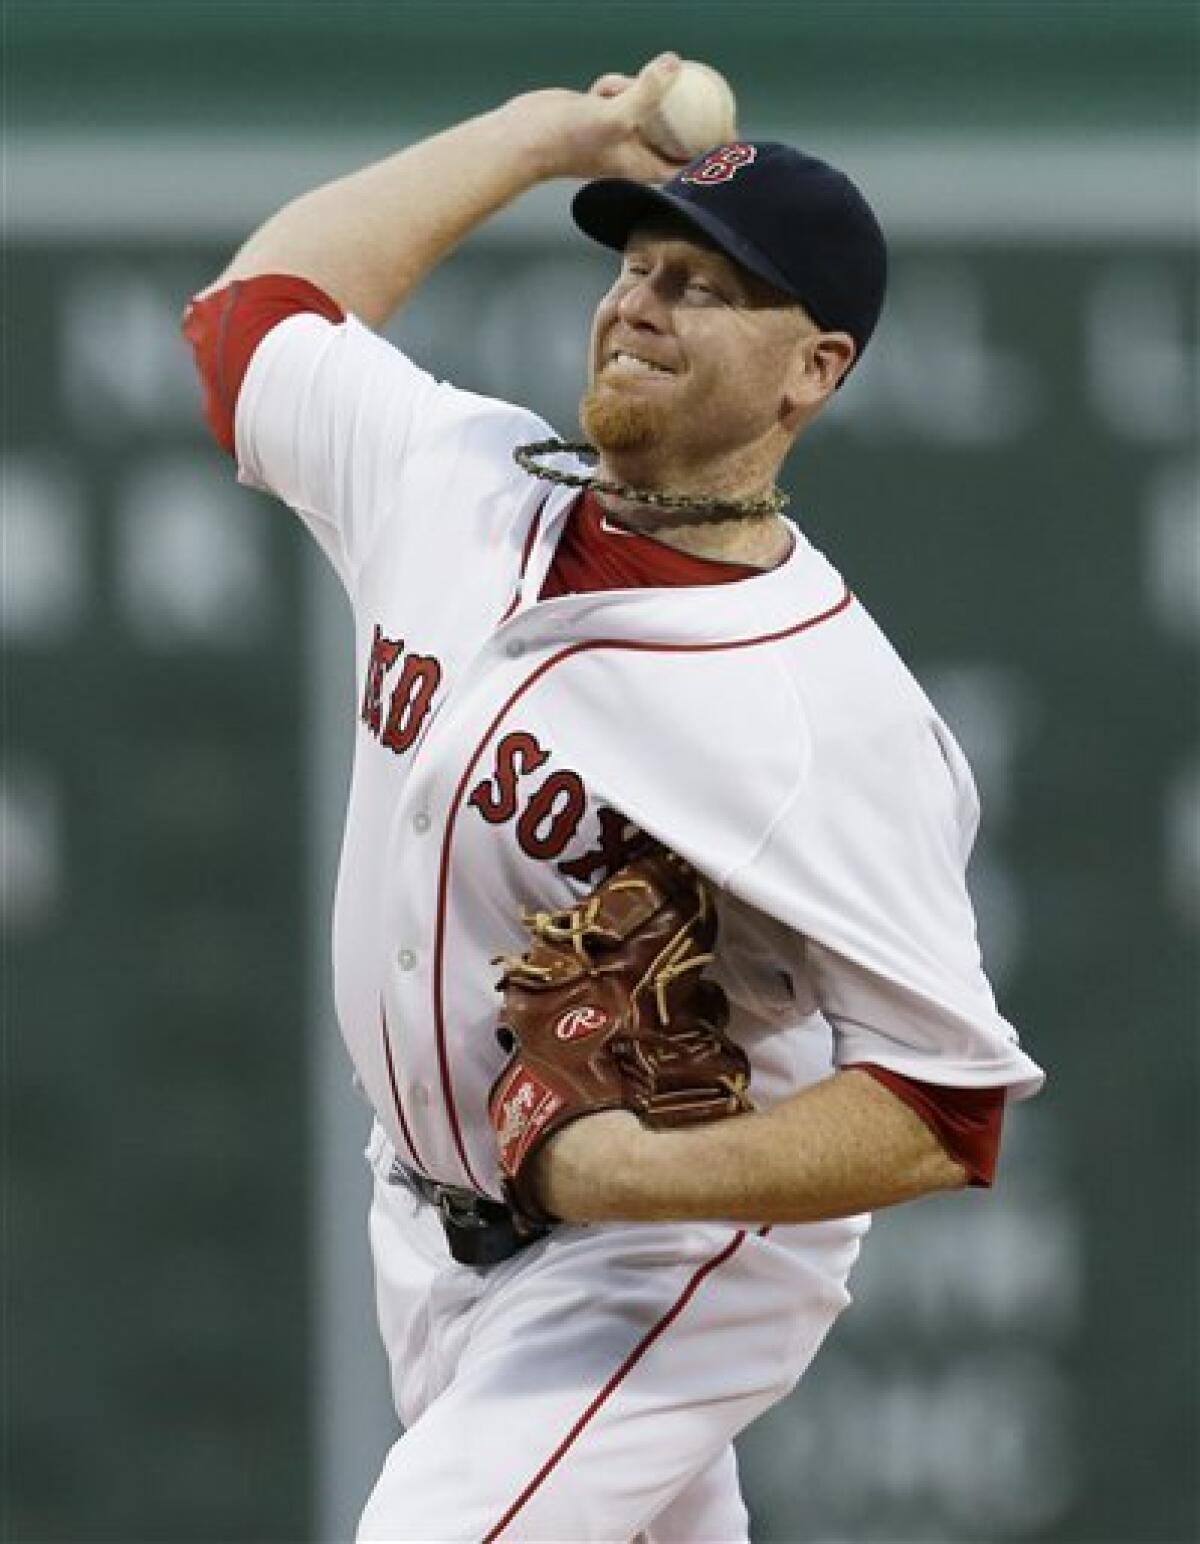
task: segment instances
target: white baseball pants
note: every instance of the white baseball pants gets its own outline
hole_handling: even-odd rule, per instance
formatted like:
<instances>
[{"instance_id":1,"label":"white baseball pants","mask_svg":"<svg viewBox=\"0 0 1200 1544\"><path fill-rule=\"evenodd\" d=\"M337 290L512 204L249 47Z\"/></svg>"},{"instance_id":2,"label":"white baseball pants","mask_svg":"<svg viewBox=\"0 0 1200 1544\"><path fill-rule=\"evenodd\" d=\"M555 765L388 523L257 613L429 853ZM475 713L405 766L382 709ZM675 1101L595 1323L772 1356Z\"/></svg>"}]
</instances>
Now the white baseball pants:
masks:
<instances>
[{"instance_id":1,"label":"white baseball pants","mask_svg":"<svg viewBox=\"0 0 1200 1544\"><path fill-rule=\"evenodd\" d=\"M380 1320L403 1434L391 1449L359 1525L359 1544L541 1541L546 1544L740 1544L750 1537L731 1443L736 1434L794 1387L849 1297L846 1280L866 1227L866 1219L765 1231L726 1225L622 1225L562 1228L498 1266L482 1269L457 1265L448 1254L437 1211L402 1183L389 1183L377 1151L370 1227Z\"/></svg>"}]
</instances>

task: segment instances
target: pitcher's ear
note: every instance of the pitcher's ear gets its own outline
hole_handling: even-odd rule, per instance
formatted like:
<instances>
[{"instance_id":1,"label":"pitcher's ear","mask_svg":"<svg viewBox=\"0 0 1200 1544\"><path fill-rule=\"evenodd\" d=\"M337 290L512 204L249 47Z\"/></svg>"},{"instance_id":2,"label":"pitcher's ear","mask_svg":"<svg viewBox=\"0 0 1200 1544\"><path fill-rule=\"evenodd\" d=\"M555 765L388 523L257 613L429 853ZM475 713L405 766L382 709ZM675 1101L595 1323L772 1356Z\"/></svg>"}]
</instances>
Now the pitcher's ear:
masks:
<instances>
[{"instance_id":1,"label":"pitcher's ear","mask_svg":"<svg viewBox=\"0 0 1200 1544\"><path fill-rule=\"evenodd\" d=\"M856 356L856 346L850 335L843 332L821 332L803 340L797 349L794 364L784 396L784 422L790 428L797 428L813 414L837 389L852 365Z\"/></svg>"}]
</instances>

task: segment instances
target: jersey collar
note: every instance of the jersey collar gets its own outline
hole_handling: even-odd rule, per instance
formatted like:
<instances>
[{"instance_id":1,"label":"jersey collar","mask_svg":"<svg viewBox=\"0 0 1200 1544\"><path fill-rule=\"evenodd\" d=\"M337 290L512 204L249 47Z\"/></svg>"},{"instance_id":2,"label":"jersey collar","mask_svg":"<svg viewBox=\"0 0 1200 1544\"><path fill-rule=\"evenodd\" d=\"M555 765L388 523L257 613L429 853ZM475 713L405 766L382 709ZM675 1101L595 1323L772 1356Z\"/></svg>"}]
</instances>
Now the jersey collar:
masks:
<instances>
[{"instance_id":1,"label":"jersey collar","mask_svg":"<svg viewBox=\"0 0 1200 1544\"><path fill-rule=\"evenodd\" d=\"M654 643L730 644L785 631L837 604L847 588L838 572L797 528L792 552L778 567L726 585L617 590L565 596L541 603L536 600L547 574L567 513L578 495L571 489L555 489L541 506L537 528L521 582L519 601L503 627L518 630L527 643L551 646L587 638Z\"/></svg>"}]
</instances>

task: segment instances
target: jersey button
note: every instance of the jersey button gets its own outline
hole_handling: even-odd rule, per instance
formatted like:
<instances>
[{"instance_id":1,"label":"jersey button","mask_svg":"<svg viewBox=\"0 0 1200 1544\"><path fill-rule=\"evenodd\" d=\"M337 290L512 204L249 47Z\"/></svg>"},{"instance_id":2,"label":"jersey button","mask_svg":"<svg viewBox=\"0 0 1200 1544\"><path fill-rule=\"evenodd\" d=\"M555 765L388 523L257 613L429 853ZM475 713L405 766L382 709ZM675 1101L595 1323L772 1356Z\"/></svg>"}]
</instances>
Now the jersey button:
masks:
<instances>
[{"instance_id":1,"label":"jersey button","mask_svg":"<svg viewBox=\"0 0 1200 1544\"><path fill-rule=\"evenodd\" d=\"M507 643L505 651L509 658L514 659L518 659L524 654L526 647L525 643L519 639L512 639Z\"/></svg>"},{"instance_id":2,"label":"jersey button","mask_svg":"<svg viewBox=\"0 0 1200 1544\"><path fill-rule=\"evenodd\" d=\"M419 1083L413 1087L413 1096L416 1104L422 1107L428 1107L430 1103L430 1090L425 1084Z\"/></svg>"},{"instance_id":3,"label":"jersey button","mask_svg":"<svg viewBox=\"0 0 1200 1544\"><path fill-rule=\"evenodd\" d=\"M432 823L429 814L423 811L415 813L412 822L413 830L418 834L425 834L429 832Z\"/></svg>"},{"instance_id":4,"label":"jersey button","mask_svg":"<svg viewBox=\"0 0 1200 1544\"><path fill-rule=\"evenodd\" d=\"M401 970L406 971L411 971L416 967L417 959L415 952L410 949L403 949L398 953L397 960L398 964Z\"/></svg>"}]
</instances>

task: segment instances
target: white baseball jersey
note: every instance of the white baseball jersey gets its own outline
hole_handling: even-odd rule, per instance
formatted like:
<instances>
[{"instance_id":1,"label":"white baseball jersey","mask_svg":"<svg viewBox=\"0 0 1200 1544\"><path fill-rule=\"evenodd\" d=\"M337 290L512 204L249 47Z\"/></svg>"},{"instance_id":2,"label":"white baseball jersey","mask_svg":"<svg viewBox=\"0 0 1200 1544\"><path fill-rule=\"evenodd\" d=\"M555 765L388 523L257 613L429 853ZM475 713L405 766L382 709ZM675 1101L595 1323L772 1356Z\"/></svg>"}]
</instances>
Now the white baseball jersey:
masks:
<instances>
[{"instance_id":1,"label":"white baseball jersey","mask_svg":"<svg viewBox=\"0 0 1200 1544\"><path fill-rule=\"evenodd\" d=\"M279 324L256 350L239 398L236 425L241 478L277 494L300 513L340 575L354 608L359 712L353 779L334 918L337 1015L361 1081L400 1155L439 1180L501 1193L485 1096L505 1057L494 1039L496 955L523 947L520 909L570 904L606 874L628 820L682 854L720 890L719 977L733 1004L731 1031L751 1055L755 1101L768 1106L845 1063L869 1061L925 1081L968 1087L1005 1085L1016 1099L1036 1091L1043 1077L997 1010L981 966L964 872L977 824L977 799L964 757L930 703L841 577L801 536L781 567L735 584L537 598L573 493L533 480L512 462L512 447L550 432L529 412L439 383L353 319L340 326L308 314Z\"/></svg>"},{"instance_id":2,"label":"white baseball jersey","mask_svg":"<svg viewBox=\"0 0 1200 1544\"><path fill-rule=\"evenodd\" d=\"M357 742L334 924L336 1008L351 1056L381 1122L370 1147L378 1178L370 1223L380 1314L404 1436L392 1449L360 1523L359 1539L746 1541L749 1532L731 1445L739 1430L793 1387L849 1298L847 1282L867 1218L768 1229L712 1223L562 1227L488 1271L451 1263L436 1214L408 1185L387 1182L392 1152L442 1182L501 1194L486 1095L505 1058L495 1039L497 955L524 948L521 909L571 904L619 864L630 829L649 832L689 860L718 887L718 976L732 1003L731 1033L750 1054L754 1101L764 1108L851 1062L870 1062L933 1083L1034 1093L1042 1077L996 1009L980 963L964 871L978 816L974 788L959 749L916 684L835 570L801 536L780 568L727 585L587 593L537 601L574 495L530 478L512 462L512 447L549 433L530 413L440 384L359 324L301 315L279 324L257 348L239 395L235 428L241 477L296 507L342 578L356 616Z\"/></svg>"}]
</instances>

